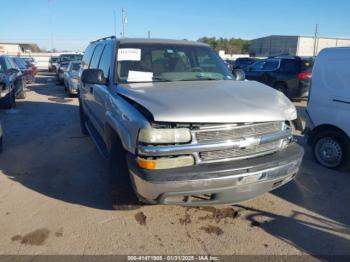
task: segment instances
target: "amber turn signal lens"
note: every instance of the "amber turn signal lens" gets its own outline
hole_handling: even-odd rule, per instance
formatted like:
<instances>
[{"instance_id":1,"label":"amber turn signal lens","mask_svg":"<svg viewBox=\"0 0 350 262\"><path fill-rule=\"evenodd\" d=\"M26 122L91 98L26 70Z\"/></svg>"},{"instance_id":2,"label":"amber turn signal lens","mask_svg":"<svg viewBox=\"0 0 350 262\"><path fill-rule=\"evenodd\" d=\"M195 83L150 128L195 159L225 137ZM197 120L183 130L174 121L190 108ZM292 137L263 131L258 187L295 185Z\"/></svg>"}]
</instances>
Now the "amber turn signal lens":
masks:
<instances>
[{"instance_id":1,"label":"amber turn signal lens","mask_svg":"<svg viewBox=\"0 0 350 262\"><path fill-rule=\"evenodd\" d=\"M137 161L138 164L141 168L146 169L156 169L156 162L152 160L149 160L138 158Z\"/></svg>"}]
</instances>

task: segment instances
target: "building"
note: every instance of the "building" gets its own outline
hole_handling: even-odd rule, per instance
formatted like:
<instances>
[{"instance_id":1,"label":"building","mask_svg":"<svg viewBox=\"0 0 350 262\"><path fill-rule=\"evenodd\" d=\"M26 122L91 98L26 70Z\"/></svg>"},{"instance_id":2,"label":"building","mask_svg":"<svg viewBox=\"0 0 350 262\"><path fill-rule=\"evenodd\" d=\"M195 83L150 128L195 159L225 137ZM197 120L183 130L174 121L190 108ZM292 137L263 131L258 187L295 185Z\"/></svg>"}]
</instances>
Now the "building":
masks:
<instances>
[{"instance_id":1,"label":"building","mask_svg":"<svg viewBox=\"0 0 350 262\"><path fill-rule=\"evenodd\" d=\"M17 55L34 53L39 52L41 51L37 44L29 43L0 43L0 54Z\"/></svg>"},{"instance_id":2,"label":"building","mask_svg":"<svg viewBox=\"0 0 350 262\"><path fill-rule=\"evenodd\" d=\"M318 54L323 48L331 47L350 46L350 39L338 38L317 37L316 41L314 37L302 36L289 36L273 35L270 36L254 39L250 41L250 45L249 50L252 55L259 57L265 57L277 55L286 55L309 56L313 56Z\"/></svg>"}]
</instances>

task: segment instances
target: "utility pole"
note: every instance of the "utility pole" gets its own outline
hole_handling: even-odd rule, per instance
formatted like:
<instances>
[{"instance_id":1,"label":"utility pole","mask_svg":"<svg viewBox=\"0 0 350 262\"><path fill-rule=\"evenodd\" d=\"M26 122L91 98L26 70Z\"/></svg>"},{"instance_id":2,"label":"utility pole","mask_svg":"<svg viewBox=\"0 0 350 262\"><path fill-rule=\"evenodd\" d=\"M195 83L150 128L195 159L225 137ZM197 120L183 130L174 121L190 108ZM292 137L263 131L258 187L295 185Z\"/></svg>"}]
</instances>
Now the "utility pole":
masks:
<instances>
[{"instance_id":1,"label":"utility pole","mask_svg":"<svg viewBox=\"0 0 350 262\"><path fill-rule=\"evenodd\" d=\"M117 11L113 10L113 19L114 31L114 35L115 37L117 33L116 32L116 12Z\"/></svg>"},{"instance_id":2,"label":"utility pole","mask_svg":"<svg viewBox=\"0 0 350 262\"><path fill-rule=\"evenodd\" d=\"M49 17L49 21L50 33L51 51L54 49L54 40L53 31L52 27L53 29L52 20L52 9L51 4L52 4L51 0L48 0Z\"/></svg>"},{"instance_id":3,"label":"utility pole","mask_svg":"<svg viewBox=\"0 0 350 262\"><path fill-rule=\"evenodd\" d=\"M315 58L317 54L318 44L318 24L316 24L315 28L314 41L313 55Z\"/></svg>"},{"instance_id":4,"label":"utility pole","mask_svg":"<svg viewBox=\"0 0 350 262\"><path fill-rule=\"evenodd\" d=\"M148 33L148 37L150 40L151 36L151 31L149 29Z\"/></svg>"}]
</instances>

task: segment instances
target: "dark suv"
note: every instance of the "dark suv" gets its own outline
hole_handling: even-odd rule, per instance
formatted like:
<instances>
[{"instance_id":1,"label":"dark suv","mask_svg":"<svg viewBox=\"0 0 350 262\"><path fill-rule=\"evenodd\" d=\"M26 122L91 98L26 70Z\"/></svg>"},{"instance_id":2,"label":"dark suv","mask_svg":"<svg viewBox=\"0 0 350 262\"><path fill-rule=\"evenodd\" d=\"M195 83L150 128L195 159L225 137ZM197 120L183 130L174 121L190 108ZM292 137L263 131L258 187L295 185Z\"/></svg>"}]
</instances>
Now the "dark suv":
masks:
<instances>
[{"instance_id":1,"label":"dark suv","mask_svg":"<svg viewBox=\"0 0 350 262\"><path fill-rule=\"evenodd\" d=\"M5 55L1 55L0 58L0 106L7 109L15 107L15 98L25 98L24 88L25 84L23 75L16 64L14 62L11 57Z\"/></svg>"},{"instance_id":2,"label":"dark suv","mask_svg":"<svg viewBox=\"0 0 350 262\"><path fill-rule=\"evenodd\" d=\"M245 69L246 77L249 80L255 80L270 86L284 93L288 97L292 99L299 98L303 98L308 96L311 76L312 76L311 72L313 64L313 60L311 58L289 57L270 57L270 58L263 60L257 62Z\"/></svg>"}]
</instances>

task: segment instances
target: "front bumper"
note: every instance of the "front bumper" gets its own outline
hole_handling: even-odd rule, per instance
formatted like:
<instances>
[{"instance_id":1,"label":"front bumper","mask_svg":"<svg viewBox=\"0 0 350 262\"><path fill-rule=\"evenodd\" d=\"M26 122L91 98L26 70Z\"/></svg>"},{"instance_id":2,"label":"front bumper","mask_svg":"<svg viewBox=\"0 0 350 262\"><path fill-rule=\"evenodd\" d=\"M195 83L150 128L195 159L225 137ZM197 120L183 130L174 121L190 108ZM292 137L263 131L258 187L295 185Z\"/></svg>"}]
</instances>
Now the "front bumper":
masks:
<instances>
[{"instance_id":1,"label":"front bumper","mask_svg":"<svg viewBox=\"0 0 350 262\"><path fill-rule=\"evenodd\" d=\"M8 88L4 90L1 90L0 93L0 98L4 98L5 97L9 94L11 90Z\"/></svg>"},{"instance_id":2,"label":"front bumper","mask_svg":"<svg viewBox=\"0 0 350 262\"><path fill-rule=\"evenodd\" d=\"M136 163L134 156L128 154L128 161L129 169L135 190L141 200L153 204L172 204L193 206L225 204L232 204L251 199L280 186L292 180L296 175L300 166L304 152L303 148L297 144L293 144L285 150L266 156L248 159L219 163L215 163L175 169L163 170L147 170L139 168Z\"/></svg>"},{"instance_id":3,"label":"front bumper","mask_svg":"<svg viewBox=\"0 0 350 262\"><path fill-rule=\"evenodd\" d=\"M68 82L69 83L68 85L68 89L71 95L72 94L78 94L78 81L70 78Z\"/></svg>"}]
</instances>

